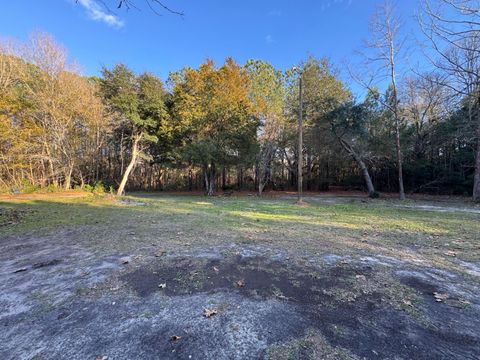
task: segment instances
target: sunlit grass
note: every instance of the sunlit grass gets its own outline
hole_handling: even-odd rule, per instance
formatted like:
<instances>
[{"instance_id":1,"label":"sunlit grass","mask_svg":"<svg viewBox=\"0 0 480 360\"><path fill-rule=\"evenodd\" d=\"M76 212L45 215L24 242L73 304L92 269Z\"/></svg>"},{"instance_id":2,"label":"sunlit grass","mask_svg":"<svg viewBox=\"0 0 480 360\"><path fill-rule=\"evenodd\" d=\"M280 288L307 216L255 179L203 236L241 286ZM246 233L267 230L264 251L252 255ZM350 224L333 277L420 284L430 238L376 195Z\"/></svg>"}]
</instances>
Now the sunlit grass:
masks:
<instances>
[{"instance_id":1,"label":"sunlit grass","mask_svg":"<svg viewBox=\"0 0 480 360\"><path fill-rule=\"evenodd\" d=\"M305 207L298 207L290 200L247 198L208 198L181 196L136 197L131 196L120 199L108 196L80 196L68 198L52 195L27 199L16 198L0 201L0 237L24 234L43 234L58 228L70 228L85 227L85 240L93 243L96 247L137 248L142 244L157 242L175 248L185 243L199 246L235 243L266 244L270 247L301 249L310 252L378 252L386 255L420 259L434 259L436 263L454 261L444 256L452 244L461 243L461 249L455 249L460 259L480 259L480 250L478 246L480 230L480 215L476 214L438 212L415 209L392 208L387 202L336 204L312 203ZM135 239L130 238L129 233L135 233Z\"/></svg>"}]
</instances>

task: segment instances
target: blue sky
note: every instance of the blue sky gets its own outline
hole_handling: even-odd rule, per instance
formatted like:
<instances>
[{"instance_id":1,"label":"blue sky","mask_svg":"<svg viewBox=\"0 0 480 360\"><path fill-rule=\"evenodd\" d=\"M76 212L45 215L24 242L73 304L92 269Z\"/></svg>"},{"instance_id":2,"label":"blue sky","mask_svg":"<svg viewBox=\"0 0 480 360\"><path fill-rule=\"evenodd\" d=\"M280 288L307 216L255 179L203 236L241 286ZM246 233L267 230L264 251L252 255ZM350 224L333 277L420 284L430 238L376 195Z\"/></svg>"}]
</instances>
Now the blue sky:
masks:
<instances>
[{"instance_id":1,"label":"blue sky","mask_svg":"<svg viewBox=\"0 0 480 360\"><path fill-rule=\"evenodd\" d=\"M111 5L111 14L101 6L96 6L93 0L79 0L79 4L72 0L18 0L4 2L0 15L0 36L26 40L29 33L37 29L50 33L69 50L69 54L83 67L83 73L90 75L98 74L102 65L110 66L118 62L126 63L137 72L152 71L165 80L170 71L177 70L184 66L197 66L209 56L219 63L227 56L233 56L240 64L251 58L263 59L282 69L286 69L311 54L318 57L328 56L341 71L345 61L350 61L368 34L368 22L379 0L163 0L166 4L185 13L184 18L162 11L162 16L155 15L144 6L144 0L134 0L142 7L141 11L116 9L115 0L102 0ZM414 31L415 26L414 15L419 4L416 0L398 1L398 8L408 31Z\"/></svg>"}]
</instances>

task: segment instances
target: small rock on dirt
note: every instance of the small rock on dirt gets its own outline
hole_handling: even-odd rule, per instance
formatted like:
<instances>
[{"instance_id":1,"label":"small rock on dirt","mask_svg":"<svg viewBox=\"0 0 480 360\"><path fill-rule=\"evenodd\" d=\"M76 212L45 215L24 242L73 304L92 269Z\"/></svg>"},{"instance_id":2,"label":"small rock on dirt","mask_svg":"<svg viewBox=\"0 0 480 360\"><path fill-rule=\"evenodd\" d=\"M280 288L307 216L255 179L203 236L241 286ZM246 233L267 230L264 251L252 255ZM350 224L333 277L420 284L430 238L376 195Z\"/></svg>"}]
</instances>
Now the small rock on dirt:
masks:
<instances>
[{"instance_id":1,"label":"small rock on dirt","mask_svg":"<svg viewBox=\"0 0 480 360\"><path fill-rule=\"evenodd\" d=\"M204 309L203 316L207 318L209 318L217 314L219 312L215 309Z\"/></svg>"},{"instance_id":2,"label":"small rock on dirt","mask_svg":"<svg viewBox=\"0 0 480 360\"><path fill-rule=\"evenodd\" d=\"M157 257L161 257L165 255L166 255L166 251L164 250L159 250L155 252L154 256Z\"/></svg>"},{"instance_id":3,"label":"small rock on dirt","mask_svg":"<svg viewBox=\"0 0 480 360\"><path fill-rule=\"evenodd\" d=\"M119 260L121 264L125 264L123 265L130 263L132 259L130 258L132 257L127 256L125 257L120 258L120 260Z\"/></svg>"},{"instance_id":4,"label":"small rock on dirt","mask_svg":"<svg viewBox=\"0 0 480 360\"><path fill-rule=\"evenodd\" d=\"M434 292L433 294L436 301L437 302L443 302L449 298L449 295L444 293L442 293Z\"/></svg>"}]
</instances>

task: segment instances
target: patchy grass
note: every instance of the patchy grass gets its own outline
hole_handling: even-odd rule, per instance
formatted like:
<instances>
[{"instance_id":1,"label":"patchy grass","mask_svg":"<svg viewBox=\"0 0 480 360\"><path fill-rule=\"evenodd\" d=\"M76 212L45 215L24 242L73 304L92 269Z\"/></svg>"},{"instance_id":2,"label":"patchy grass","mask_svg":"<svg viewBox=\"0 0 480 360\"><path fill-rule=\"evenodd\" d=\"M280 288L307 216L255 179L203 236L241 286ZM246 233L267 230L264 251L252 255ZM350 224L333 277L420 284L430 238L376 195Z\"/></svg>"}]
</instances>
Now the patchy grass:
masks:
<instances>
[{"instance_id":1,"label":"patchy grass","mask_svg":"<svg viewBox=\"0 0 480 360\"><path fill-rule=\"evenodd\" d=\"M307 206L295 206L294 200L160 195L116 197L79 194L64 196L60 193L0 198L0 328L1 358L50 358L93 359L101 353L113 358L147 358L153 354L166 359L195 357L226 359L257 357L276 359L319 359L408 358L440 358L446 354L458 359L478 357L479 312L477 263L479 259L480 214L472 212L433 211L415 208L415 203L409 202L410 208L400 208L396 201L366 201L360 198L326 202L310 200ZM217 311L216 315L208 318L202 316L206 308Z\"/></svg>"},{"instance_id":2,"label":"patchy grass","mask_svg":"<svg viewBox=\"0 0 480 360\"><path fill-rule=\"evenodd\" d=\"M286 343L273 346L267 351L267 359L284 360L306 359L311 360L319 359L330 360L356 360L360 358L345 349L333 346L323 337L321 333L313 329L312 329L302 338L291 341Z\"/></svg>"},{"instance_id":3,"label":"patchy grass","mask_svg":"<svg viewBox=\"0 0 480 360\"><path fill-rule=\"evenodd\" d=\"M0 202L0 237L36 233L45 233L57 228L86 227L90 235L83 240L98 248L113 248L123 251L138 249L153 243L164 246L167 250L182 246L190 247L236 243L260 244L309 253L326 252L345 254L379 254L444 267L454 267L457 260L480 261L480 247L479 243L480 225L480 214L429 211L422 209L392 207L386 202L357 202L337 204L310 203L307 207L298 207L291 200L247 198L221 198L160 196L147 198L131 196L118 199L112 197L77 194L77 196L61 197L51 194L31 197L8 198Z\"/></svg>"}]
</instances>

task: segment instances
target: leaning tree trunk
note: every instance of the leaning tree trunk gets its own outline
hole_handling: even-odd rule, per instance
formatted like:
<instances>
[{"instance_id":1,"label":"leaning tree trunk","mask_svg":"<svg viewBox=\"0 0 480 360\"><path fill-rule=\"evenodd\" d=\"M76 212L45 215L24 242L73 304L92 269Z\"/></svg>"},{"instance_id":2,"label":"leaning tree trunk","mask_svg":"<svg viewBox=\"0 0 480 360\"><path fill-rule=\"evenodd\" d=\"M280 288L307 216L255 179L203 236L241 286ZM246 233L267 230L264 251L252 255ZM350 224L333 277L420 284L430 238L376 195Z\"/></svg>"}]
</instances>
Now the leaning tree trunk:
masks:
<instances>
[{"instance_id":1,"label":"leaning tree trunk","mask_svg":"<svg viewBox=\"0 0 480 360\"><path fill-rule=\"evenodd\" d=\"M357 162L362 172L363 177L366 184L368 193L370 197L375 197L376 192L367 167L363 161L359 158Z\"/></svg>"},{"instance_id":2,"label":"leaning tree trunk","mask_svg":"<svg viewBox=\"0 0 480 360\"><path fill-rule=\"evenodd\" d=\"M339 139L342 146L352 157L355 160L361 171L367 188L368 194L370 197L374 197L376 192L367 167L365 163L362 159L355 151L345 140L341 139Z\"/></svg>"},{"instance_id":3,"label":"leaning tree trunk","mask_svg":"<svg viewBox=\"0 0 480 360\"><path fill-rule=\"evenodd\" d=\"M125 187L129 176L134 167L138 157L139 151L138 147L141 137L142 136L136 136L133 143L132 148L132 156L131 160L124 173L119 187L117 191L117 195L121 196L124 192Z\"/></svg>"}]
</instances>

